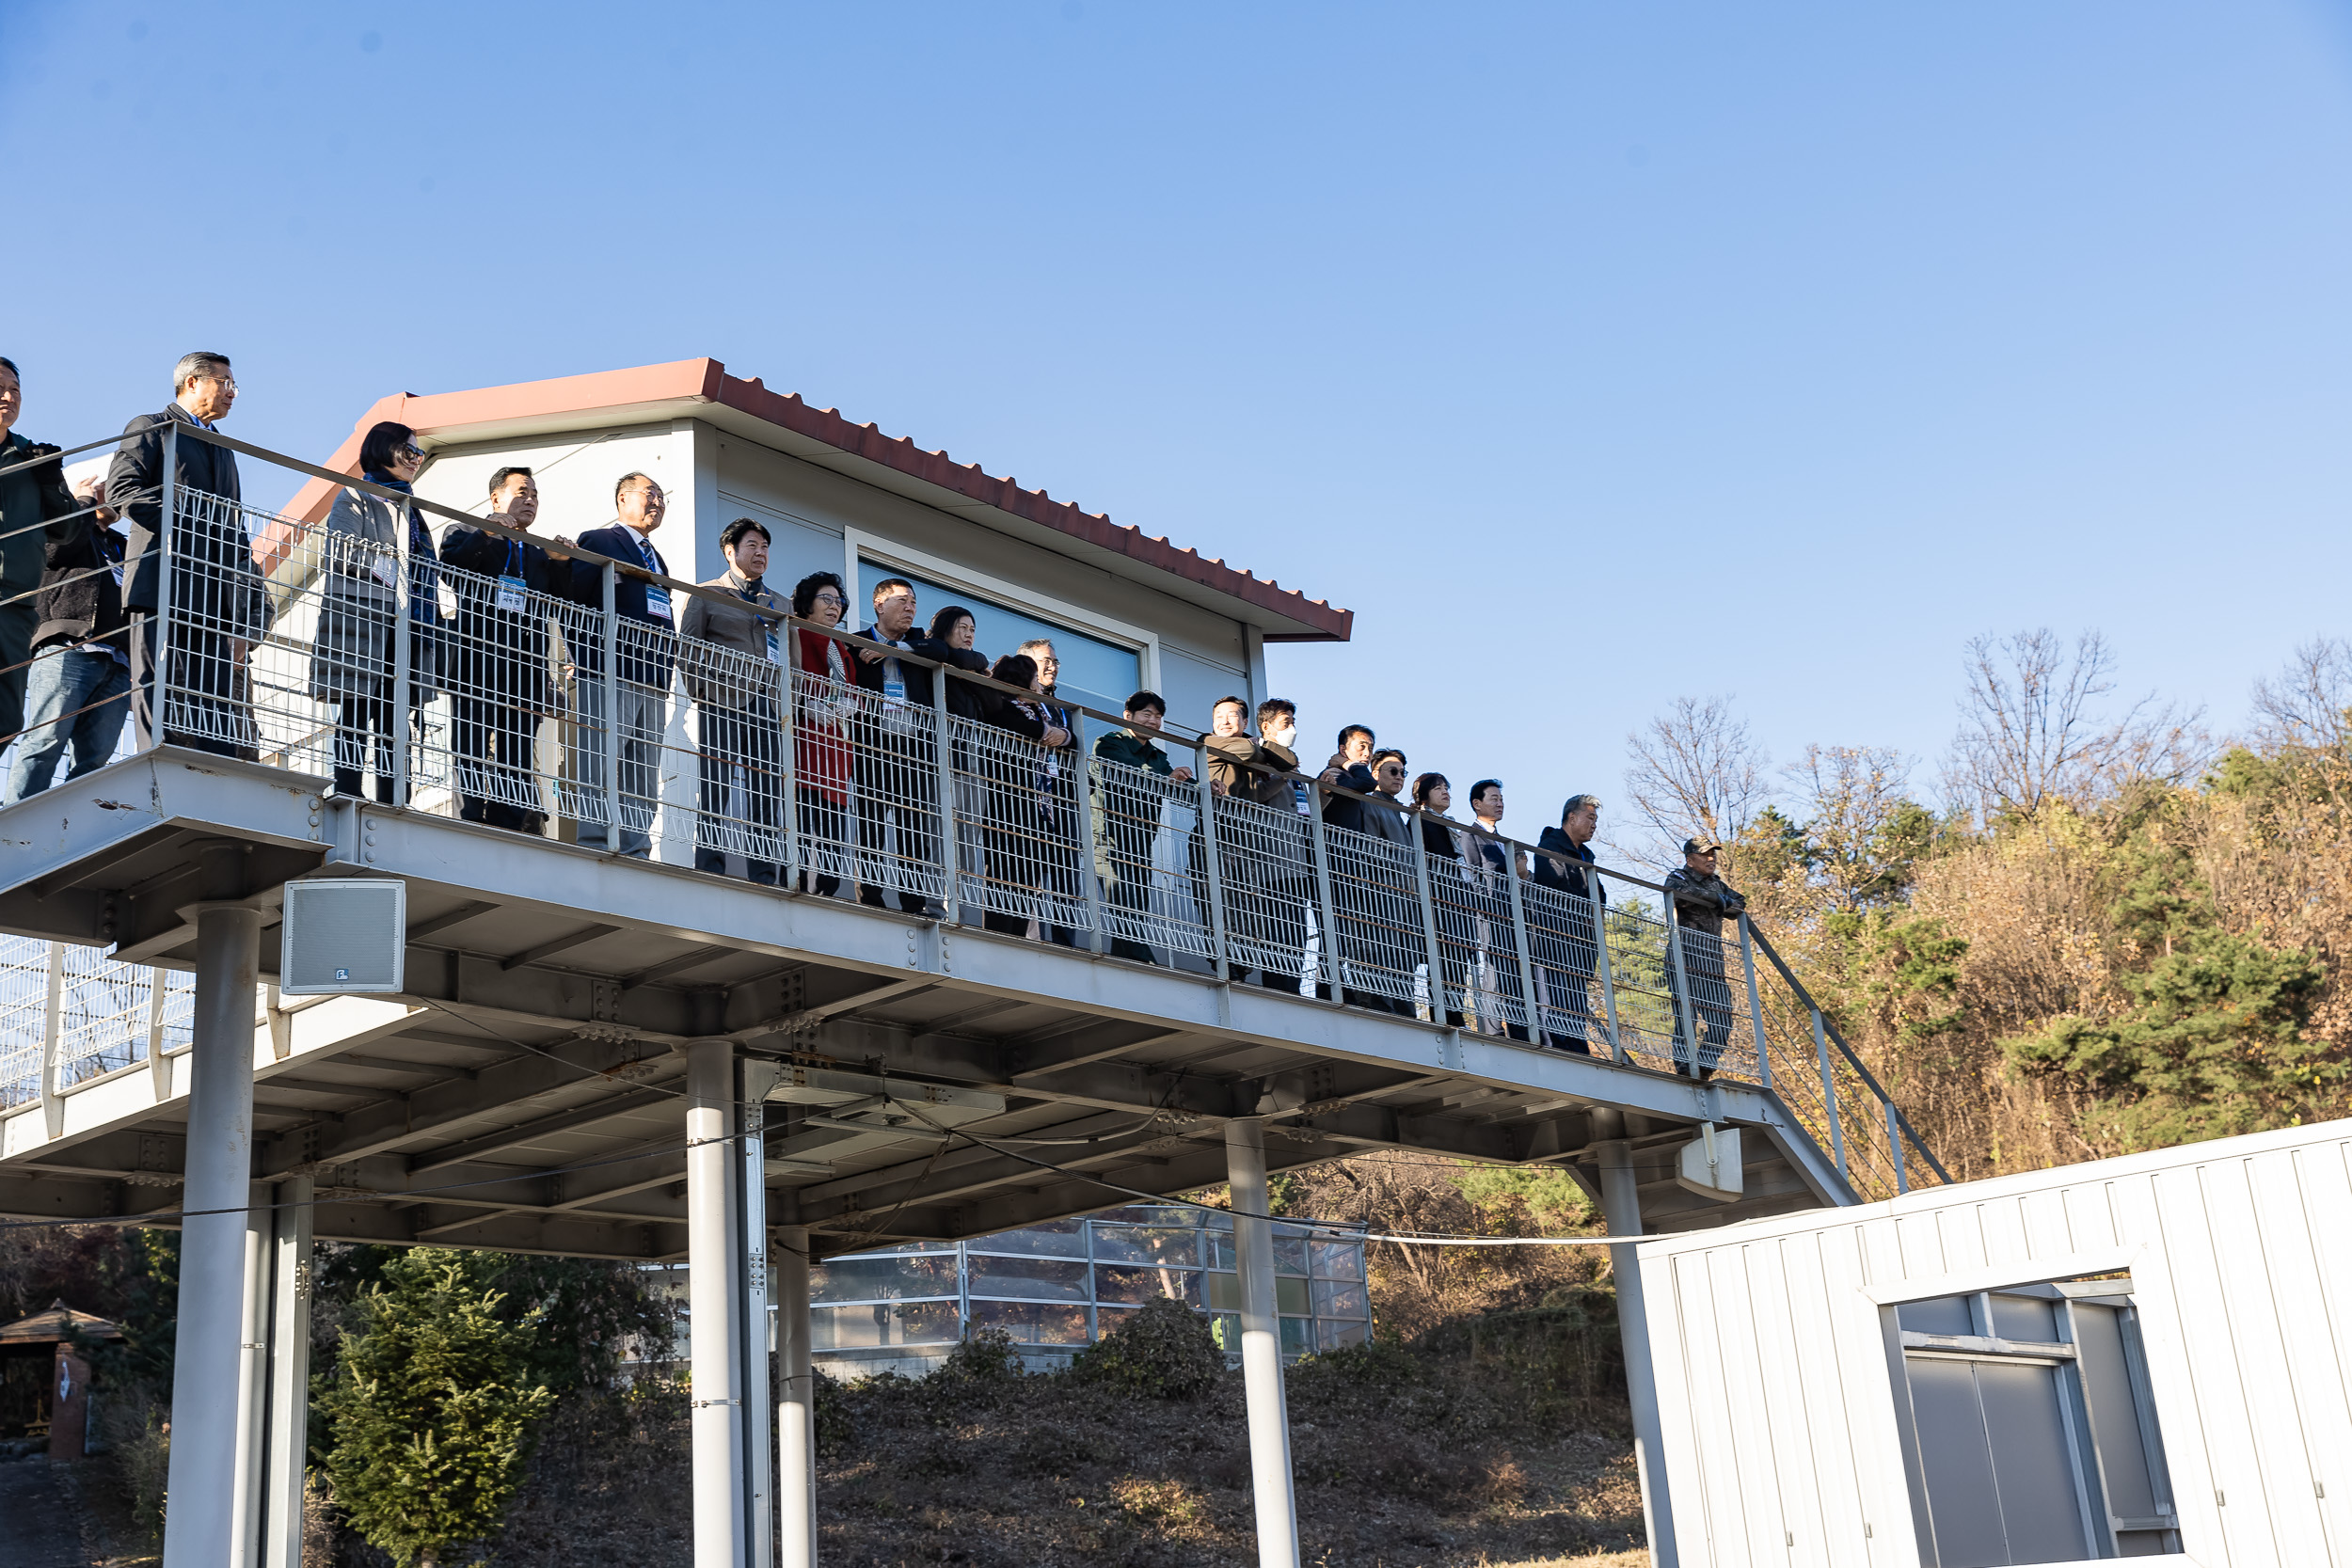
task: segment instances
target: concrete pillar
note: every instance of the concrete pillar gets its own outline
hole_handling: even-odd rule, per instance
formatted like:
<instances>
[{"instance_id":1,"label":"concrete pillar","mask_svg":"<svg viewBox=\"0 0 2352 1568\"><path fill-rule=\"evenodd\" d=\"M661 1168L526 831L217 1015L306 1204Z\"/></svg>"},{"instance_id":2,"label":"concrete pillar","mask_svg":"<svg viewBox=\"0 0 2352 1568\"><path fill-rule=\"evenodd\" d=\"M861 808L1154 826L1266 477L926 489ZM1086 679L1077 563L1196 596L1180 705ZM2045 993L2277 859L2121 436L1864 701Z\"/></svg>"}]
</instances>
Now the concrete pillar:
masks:
<instances>
[{"instance_id":1,"label":"concrete pillar","mask_svg":"<svg viewBox=\"0 0 2352 1568\"><path fill-rule=\"evenodd\" d=\"M1645 1528L1653 1568L1678 1568L1667 1476L1663 1463L1654 1367L1636 1246L1629 1243L1610 1246L1644 1505ZM1630 1144L1626 1140L1622 1113L1613 1107L1597 1107L1590 1113L1605 1223L1610 1236L1639 1237L1644 1229Z\"/></svg>"},{"instance_id":2,"label":"concrete pillar","mask_svg":"<svg viewBox=\"0 0 2352 1568\"><path fill-rule=\"evenodd\" d=\"M260 1568L264 1488L263 1474L264 1435L268 1421L269 1305L272 1253L272 1189L267 1182L252 1182L247 1184L248 1208L245 1215L243 1287L235 1466L231 1501L232 1562L239 1568Z\"/></svg>"},{"instance_id":3,"label":"concrete pillar","mask_svg":"<svg viewBox=\"0 0 2352 1568\"><path fill-rule=\"evenodd\" d=\"M725 1039L697 1039L687 1045L689 1108L687 1112L691 1414L691 1444L694 1568L746 1568L740 1479L742 1469L738 1293L734 1279L739 1237L730 1224L733 1145L729 1138L734 1083L734 1046Z\"/></svg>"},{"instance_id":4,"label":"concrete pillar","mask_svg":"<svg viewBox=\"0 0 2352 1568\"><path fill-rule=\"evenodd\" d=\"M308 1176L283 1179L275 1186L268 1327L267 1421L264 1439L264 1499L262 1512L261 1568L303 1568L304 1487L307 1456L314 1181Z\"/></svg>"},{"instance_id":5,"label":"concrete pillar","mask_svg":"<svg viewBox=\"0 0 2352 1568\"><path fill-rule=\"evenodd\" d=\"M1263 1121L1237 1117L1226 1123L1229 1179L1235 1221L1235 1242L1241 1298L1242 1355L1252 1472L1260 1568L1297 1568L1299 1560L1276 1299L1276 1282L1268 1192Z\"/></svg>"},{"instance_id":6,"label":"concrete pillar","mask_svg":"<svg viewBox=\"0 0 2352 1568\"><path fill-rule=\"evenodd\" d=\"M809 1297L809 1231L803 1225L779 1225L771 1233L774 1288L778 1307L781 1369L777 1433L777 1492L780 1502L779 1568L816 1568L817 1551L814 1462L814 1383Z\"/></svg>"},{"instance_id":7,"label":"concrete pillar","mask_svg":"<svg viewBox=\"0 0 2352 1568\"><path fill-rule=\"evenodd\" d=\"M241 1400L246 1289L246 1222L251 1158L252 1079L260 911L240 903L209 901L195 906L198 945L183 1207L182 1250L172 1404L175 1422L167 1481L171 1502L166 1529L165 1568L225 1568L238 1560L235 1497L241 1454L236 1425ZM239 891L235 846L208 853L206 890L216 897Z\"/></svg>"},{"instance_id":8,"label":"concrete pillar","mask_svg":"<svg viewBox=\"0 0 2352 1568\"><path fill-rule=\"evenodd\" d=\"M771 1462L770 1414L771 1410L770 1280L764 1158L764 1115L762 1105L747 1091L739 1113L741 1137L736 1161L739 1216L737 1232L742 1255L741 1320L738 1335L739 1377L743 1393L738 1415L743 1442L741 1481L749 1568L773 1568L775 1523L774 1473Z\"/></svg>"}]
</instances>

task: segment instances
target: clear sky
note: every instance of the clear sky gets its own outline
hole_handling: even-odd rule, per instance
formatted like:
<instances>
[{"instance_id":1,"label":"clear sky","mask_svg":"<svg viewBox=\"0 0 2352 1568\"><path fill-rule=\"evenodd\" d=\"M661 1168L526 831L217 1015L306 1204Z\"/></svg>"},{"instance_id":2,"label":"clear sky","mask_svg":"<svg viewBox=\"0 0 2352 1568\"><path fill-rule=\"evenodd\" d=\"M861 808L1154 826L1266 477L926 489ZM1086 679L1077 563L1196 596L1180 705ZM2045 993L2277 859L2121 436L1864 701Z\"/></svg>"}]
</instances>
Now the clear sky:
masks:
<instances>
[{"instance_id":1,"label":"clear sky","mask_svg":"<svg viewBox=\"0 0 2352 1568\"><path fill-rule=\"evenodd\" d=\"M2242 721L2247 688L2305 637L2345 630L2344 542L2352 459L2352 6L2317 0L1972 4L1127 5L1090 0L834 5L177 5L0 0L0 144L12 175L0 349L24 367L28 436L86 440L166 400L169 361L196 345L232 353L244 390L231 429L260 443L323 457L374 399L699 356L1357 610L1354 644L1277 650L1273 673L1316 738L1358 717L1456 780L1503 775L1527 836L1570 788L1617 789L1628 731L1679 695L1730 692L1780 759L1814 740L1940 753L1952 733L1963 641L1977 631L2104 628L2125 679Z\"/></svg>"}]
</instances>

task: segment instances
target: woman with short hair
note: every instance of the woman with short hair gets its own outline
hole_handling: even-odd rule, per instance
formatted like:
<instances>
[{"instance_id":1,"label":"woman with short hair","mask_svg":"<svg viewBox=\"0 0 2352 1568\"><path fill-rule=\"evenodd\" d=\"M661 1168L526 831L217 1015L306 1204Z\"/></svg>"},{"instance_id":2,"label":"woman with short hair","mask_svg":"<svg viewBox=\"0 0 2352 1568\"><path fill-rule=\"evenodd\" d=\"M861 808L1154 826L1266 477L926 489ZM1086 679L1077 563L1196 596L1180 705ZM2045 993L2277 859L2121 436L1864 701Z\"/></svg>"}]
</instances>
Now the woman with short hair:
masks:
<instances>
[{"instance_id":1,"label":"woman with short hair","mask_svg":"<svg viewBox=\"0 0 2352 1568\"><path fill-rule=\"evenodd\" d=\"M852 873L847 826L853 755L850 725L857 703L854 673L843 644L818 629L796 627L798 657L794 678L795 792L803 887L830 897ZM793 589L792 613L829 629L840 626L848 606L846 588L839 575L826 570L804 577Z\"/></svg>"},{"instance_id":2,"label":"woman with short hair","mask_svg":"<svg viewBox=\"0 0 2352 1568\"><path fill-rule=\"evenodd\" d=\"M442 645L437 559L432 532L414 505L348 486L341 490L318 531L321 556L316 581L320 611L311 657L310 696L338 709L332 761L333 790L340 796L358 797L363 774L374 772L376 801L395 804L396 747L408 747L423 705L439 687ZM408 425L381 420L364 436L358 465L367 483L407 496L426 458ZM397 633L402 594L407 602L409 684L405 711L396 712Z\"/></svg>"}]
</instances>

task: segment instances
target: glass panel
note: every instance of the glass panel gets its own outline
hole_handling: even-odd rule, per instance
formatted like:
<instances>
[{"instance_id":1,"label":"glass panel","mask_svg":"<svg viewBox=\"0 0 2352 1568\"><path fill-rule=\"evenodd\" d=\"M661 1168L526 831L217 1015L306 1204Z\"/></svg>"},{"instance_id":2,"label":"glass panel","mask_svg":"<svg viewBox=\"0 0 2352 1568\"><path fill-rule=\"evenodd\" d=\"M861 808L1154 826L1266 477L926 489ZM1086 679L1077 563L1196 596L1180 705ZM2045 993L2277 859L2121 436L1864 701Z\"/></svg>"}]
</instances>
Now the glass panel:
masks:
<instances>
[{"instance_id":1,"label":"glass panel","mask_svg":"<svg viewBox=\"0 0 2352 1568\"><path fill-rule=\"evenodd\" d=\"M1276 1302L1278 1312L1304 1315L1310 1312L1310 1301L1308 1282L1304 1278L1279 1277L1276 1280Z\"/></svg>"},{"instance_id":2,"label":"glass panel","mask_svg":"<svg viewBox=\"0 0 2352 1568\"><path fill-rule=\"evenodd\" d=\"M2141 1435L2137 1393L2131 1380L2122 1337L2122 1321L2115 1308L2076 1302L2071 1308L2077 1364L2104 1475L2110 1512L2121 1517L2152 1518L2159 1513L2155 1469Z\"/></svg>"},{"instance_id":3,"label":"glass panel","mask_svg":"<svg viewBox=\"0 0 2352 1568\"><path fill-rule=\"evenodd\" d=\"M1076 1260L975 1256L968 1259L968 1290L972 1295L1082 1302L1088 1299L1089 1269L1085 1262Z\"/></svg>"},{"instance_id":4,"label":"glass panel","mask_svg":"<svg viewBox=\"0 0 2352 1568\"><path fill-rule=\"evenodd\" d=\"M996 1233L967 1243L969 1252L1059 1257L1083 1259L1087 1256L1086 1223L1082 1217Z\"/></svg>"},{"instance_id":5,"label":"glass panel","mask_svg":"<svg viewBox=\"0 0 2352 1568\"><path fill-rule=\"evenodd\" d=\"M2053 1302L2042 1299L1995 1293L1990 1297L1990 1317L1994 1334L2001 1338L2046 1343L2058 1340Z\"/></svg>"},{"instance_id":6,"label":"glass panel","mask_svg":"<svg viewBox=\"0 0 2352 1568\"><path fill-rule=\"evenodd\" d=\"M1367 1291L1361 1284L1345 1281L1316 1280L1311 1283L1315 1315L1326 1318L1364 1319L1369 1317Z\"/></svg>"},{"instance_id":7,"label":"glass panel","mask_svg":"<svg viewBox=\"0 0 2352 1568\"><path fill-rule=\"evenodd\" d=\"M1976 1334L1968 1296L1962 1295L1899 1304L1898 1310L1899 1326L1905 1331L1948 1336L1968 1337Z\"/></svg>"},{"instance_id":8,"label":"glass panel","mask_svg":"<svg viewBox=\"0 0 2352 1568\"><path fill-rule=\"evenodd\" d=\"M1097 1299L1104 1303L1141 1303L1159 1295L1168 1295L1196 1307L1200 1305L1200 1274L1197 1271L1158 1268L1097 1265L1095 1271Z\"/></svg>"},{"instance_id":9,"label":"glass panel","mask_svg":"<svg viewBox=\"0 0 2352 1568\"><path fill-rule=\"evenodd\" d=\"M1984 1422L1969 1362L1910 1356L1906 1369L1938 1560L1954 1564L1996 1564L2011 1562L2001 1529L1999 1503Z\"/></svg>"},{"instance_id":10,"label":"glass panel","mask_svg":"<svg viewBox=\"0 0 2352 1568\"><path fill-rule=\"evenodd\" d=\"M1985 1418L2004 1528L2012 1561L2031 1563L2075 1560L2089 1557L2074 1471L2060 1414L2057 1368L1989 1360L1973 1365Z\"/></svg>"},{"instance_id":11,"label":"glass panel","mask_svg":"<svg viewBox=\"0 0 2352 1568\"><path fill-rule=\"evenodd\" d=\"M1083 1344L1089 1341L1088 1311L1084 1306L1065 1306L1021 1302L976 1301L971 1305L971 1323L974 1329L990 1328L1005 1330L1017 1343L1047 1345Z\"/></svg>"},{"instance_id":12,"label":"glass panel","mask_svg":"<svg viewBox=\"0 0 2352 1568\"><path fill-rule=\"evenodd\" d=\"M1368 1338L1368 1323L1354 1322L1339 1323L1322 1322L1317 1324L1318 1350L1328 1351L1363 1343Z\"/></svg>"},{"instance_id":13,"label":"glass panel","mask_svg":"<svg viewBox=\"0 0 2352 1568\"><path fill-rule=\"evenodd\" d=\"M956 1255L951 1253L846 1258L811 1267L811 1301L848 1301L951 1295L958 1290Z\"/></svg>"},{"instance_id":14,"label":"glass panel","mask_svg":"<svg viewBox=\"0 0 2352 1568\"><path fill-rule=\"evenodd\" d=\"M1273 1240L1273 1251L1277 1274L1304 1276L1307 1273L1306 1252L1307 1243L1305 1237L1296 1235L1284 1236L1278 1231Z\"/></svg>"},{"instance_id":15,"label":"glass panel","mask_svg":"<svg viewBox=\"0 0 2352 1568\"><path fill-rule=\"evenodd\" d=\"M1210 1307L1221 1310L1238 1310L1241 1305L1241 1292L1237 1275L1232 1273L1211 1273L1206 1275L1207 1301Z\"/></svg>"},{"instance_id":16,"label":"glass panel","mask_svg":"<svg viewBox=\"0 0 2352 1568\"><path fill-rule=\"evenodd\" d=\"M1212 1332L1220 1350L1230 1352L1238 1352L1241 1344L1241 1333L1238 1316L1233 1313L1219 1313L1211 1320Z\"/></svg>"},{"instance_id":17,"label":"glass panel","mask_svg":"<svg viewBox=\"0 0 2352 1568\"><path fill-rule=\"evenodd\" d=\"M912 573L869 561L860 562L862 590L870 599L871 586L891 576L905 578L916 591L918 625L928 626L933 613L950 605L961 605L974 613L977 646L992 659L1012 653L1020 642L1039 637L1053 641L1059 664L1058 695L1116 713L1141 680L1136 652L993 603L969 591L952 589ZM858 626L870 619L870 603L857 606Z\"/></svg>"},{"instance_id":18,"label":"glass panel","mask_svg":"<svg viewBox=\"0 0 2352 1568\"><path fill-rule=\"evenodd\" d=\"M1211 1233L1206 1237L1209 1267L1230 1271L1237 1269L1237 1256L1233 1235L1229 1231L1222 1234Z\"/></svg>"},{"instance_id":19,"label":"glass panel","mask_svg":"<svg viewBox=\"0 0 2352 1568\"><path fill-rule=\"evenodd\" d=\"M844 1259L858 1259L890 1257L924 1253L937 1253L941 1250L939 1243L912 1243L889 1246L862 1249L854 1254L839 1255Z\"/></svg>"},{"instance_id":20,"label":"glass panel","mask_svg":"<svg viewBox=\"0 0 2352 1568\"><path fill-rule=\"evenodd\" d=\"M1307 1354L1313 1348L1312 1323L1305 1318L1285 1317L1279 1320L1280 1353L1285 1359Z\"/></svg>"},{"instance_id":21,"label":"glass panel","mask_svg":"<svg viewBox=\"0 0 2352 1568\"><path fill-rule=\"evenodd\" d=\"M1346 1280L1361 1280L1364 1276L1364 1255L1362 1243L1343 1242L1338 1243L1317 1241L1311 1243L1311 1254L1313 1273L1317 1277Z\"/></svg>"},{"instance_id":22,"label":"glass panel","mask_svg":"<svg viewBox=\"0 0 2352 1568\"><path fill-rule=\"evenodd\" d=\"M1200 1232L1190 1227L1153 1227L1097 1225L1094 1229L1094 1259L1099 1262L1145 1263L1184 1267L1200 1265Z\"/></svg>"},{"instance_id":23,"label":"glass panel","mask_svg":"<svg viewBox=\"0 0 2352 1568\"><path fill-rule=\"evenodd\" d=\"M953 1342L961 1338L961 1323L955 1302L904 1304L886 1302L873 1305L812 1308L811 1316L811 1346L816 1351L869 1349L892 1346Z\"/></svg>"}]
</instances>

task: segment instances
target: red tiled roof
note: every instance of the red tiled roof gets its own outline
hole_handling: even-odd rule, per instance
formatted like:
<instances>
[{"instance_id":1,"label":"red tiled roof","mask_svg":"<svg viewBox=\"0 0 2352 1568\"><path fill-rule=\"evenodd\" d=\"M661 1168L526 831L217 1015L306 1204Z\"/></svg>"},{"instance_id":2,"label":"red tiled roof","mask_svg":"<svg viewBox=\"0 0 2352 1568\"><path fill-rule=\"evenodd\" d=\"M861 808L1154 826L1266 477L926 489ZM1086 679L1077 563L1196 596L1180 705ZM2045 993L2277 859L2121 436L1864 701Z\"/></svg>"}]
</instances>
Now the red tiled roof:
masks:
<instances>
[{"instance_id":1,"label":"red tiled roof","mask_svg":"<svg viewBox=\"0 0 2352 1568\"><path fill-rule=\"evenodd\" d=\"M1305 633L1269 634L1282 640L1347 640L1354 613L1168 542L1032 489L881 432L875 424L854 425L834 409L811 407L800 395L772 392L758 380L731 377L716 359L697 358L543 381L424 396L404 394L380 400L324 467L353 472L363 433L380 420L397 420L427 436L466 427L681 401L715 404L931 487L1136 562L1311 628ZM307 522L325 513L332 487L313 480L299 492L288 511Z\"/></svg>"}]
</instances>

